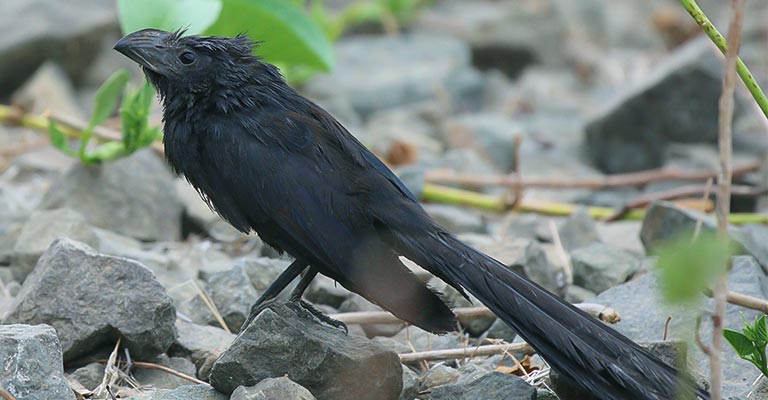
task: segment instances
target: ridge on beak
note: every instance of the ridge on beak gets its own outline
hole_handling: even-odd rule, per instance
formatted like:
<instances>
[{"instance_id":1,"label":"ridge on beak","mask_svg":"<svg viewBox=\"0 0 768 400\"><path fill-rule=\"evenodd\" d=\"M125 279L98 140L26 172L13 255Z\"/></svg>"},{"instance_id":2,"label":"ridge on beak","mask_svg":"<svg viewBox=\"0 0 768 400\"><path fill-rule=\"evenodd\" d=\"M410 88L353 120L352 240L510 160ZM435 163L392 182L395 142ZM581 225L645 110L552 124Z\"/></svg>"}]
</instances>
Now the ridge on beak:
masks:
<instances>
[{"instance_id":1,"label":"ridge on beak","mask_svg":"<svg viewBox=\"0 0 768 400\"><path fill-rule=\"evenodd\" d=\"M114 49L132 60L147 69L157 73L163 73L166 69L164 61L168 57L167 44L170 33L165 31L154 29L144 29L129 34L122 38L115 44Z\"/></svg>"}]
</instances>

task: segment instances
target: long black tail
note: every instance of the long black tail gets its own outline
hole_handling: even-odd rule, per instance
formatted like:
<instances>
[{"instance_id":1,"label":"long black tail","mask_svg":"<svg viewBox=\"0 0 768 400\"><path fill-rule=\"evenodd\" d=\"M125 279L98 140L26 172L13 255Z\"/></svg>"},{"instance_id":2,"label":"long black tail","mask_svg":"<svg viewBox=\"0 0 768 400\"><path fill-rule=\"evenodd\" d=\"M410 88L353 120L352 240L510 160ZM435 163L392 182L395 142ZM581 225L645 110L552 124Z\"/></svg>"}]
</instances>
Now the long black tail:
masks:
<instances>
[{"instance_id":1,"label":"long black tail","mask_svg":"<svg viewBox=\"0 0 768 400\"><path fill-rule=\"evenodd\" d=\"M666 364L626 337L563 300L515 273L494 259L463 243L443 230L426 234L413 235L394 232L400 253L449 282L460 284L487 306L500 318L512 327L548 361L553 368L599 398L607 400L666 400L682 398L710 399L708 392L696 387L688 376Z\"/></svg>"}]
</instances>

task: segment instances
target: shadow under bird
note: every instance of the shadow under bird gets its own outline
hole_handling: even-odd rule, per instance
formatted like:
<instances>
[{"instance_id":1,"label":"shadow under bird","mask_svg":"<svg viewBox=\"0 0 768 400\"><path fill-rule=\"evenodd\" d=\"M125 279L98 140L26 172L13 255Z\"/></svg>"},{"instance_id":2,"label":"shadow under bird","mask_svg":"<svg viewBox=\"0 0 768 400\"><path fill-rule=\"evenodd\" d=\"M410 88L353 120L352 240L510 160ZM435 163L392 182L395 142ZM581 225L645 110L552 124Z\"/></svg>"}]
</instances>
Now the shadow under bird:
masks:
<instances>
[{"instance_id":1,"label":"shadow under bird","mask_svg":"<svg viewBox=\"0 0 768 400\"><path fill-rule=\"evenodd\" d=\"M458 322L449 307L402 264L398 256L409 258L465 295L469 291L514 329L546 359L554 369L585 390L604 400L695 398L709 399L709 393L693 385L692 380L616 331L505 267L499 262L462 242L432 220L406 186L376 157L326 111L287 85L277 68L252 55L253 43L243 35L233 38L191 36L146 28L123 37L114 48L140 65L163 103L165 156L176 173L183 175L217 213L242 232L256 231L266 243L293 256L295 260L262 295L248 320L305 271L291 298L297 302L317 272L327 276L406 321L433 333L455 330Z\"/></svg>"}]
</instances>

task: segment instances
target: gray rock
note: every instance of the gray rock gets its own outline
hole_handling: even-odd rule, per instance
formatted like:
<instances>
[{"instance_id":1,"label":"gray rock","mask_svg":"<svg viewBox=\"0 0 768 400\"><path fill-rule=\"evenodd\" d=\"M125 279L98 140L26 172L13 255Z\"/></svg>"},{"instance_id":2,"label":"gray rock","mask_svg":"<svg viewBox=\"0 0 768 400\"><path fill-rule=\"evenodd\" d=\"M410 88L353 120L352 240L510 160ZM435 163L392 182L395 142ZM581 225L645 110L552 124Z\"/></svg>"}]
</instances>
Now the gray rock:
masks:
<instances>
[{"instance_id":1,"label":"gray rock","mask_svg":"<svg viewBox=\"0 0 768 400\"><path fill-rule=\"evenodd\" d=\"M415 400L419 393L419 388L418 375L411 369L403 365L403 387L400 395L398 400Z\"/></svg>"},{"instance_id":2,"label":"gray rock","mask_svg":"<svg viewBox=\"0 0 768 400\"><path fill-rule=\"evenodd\" d=\"M116 10L115 5L98 0L77 0L65 3L53 2L45 0L8 0L3 2L3 11L0 15L0 79L0 93L8 93L35 71L45 60L52 59L59 61L69 73L77 78L93 60L102 36L108 31L117 31Z\"/></svg>"},{"instance_id":3,"label":"gray rock","mask_svg":"<svg viewBox=\"0 0 768 400\"><path fill-rule=\"evenodd\" d=\"M104 364L94 362L77 369L70 374L70 376L87 389L92 390L96 388L102 382L105 370Z\"/></svg>"},{"instance_id":4,"label":"gray rock","mask_svg":"<svg viewBox=\"0 0 768 400\"><path fill-rule=\"evenodd\" d=\"M13 248L12 263L13 278L19 281L23 281L35 266L40 257L58 237L67 237L94 246L98 245L97 237L82 215L72 209L62 209L58 210L46 210L34 212L23 226Z\"/></svg>"},{"instance_id":5,"label":"gray rock","mask_svg":"<svg viewBox=\"0 0 768 400\"><path fill-rule=\"evenodd\" d=\"M510 171L514 164L515 144L516 136L525 139L524 127L507 116L500 114L479 113L481 114L468 114L448 121L443 134L446 142L452 148L469 148L474 150L482 157L490 161L501 171ZM522 140L520 153L531 153L534 145L530 140Z\"/></svg>"},{"instance_id":6,"label":"gray rock","mask_svg":"<svg viewBox=\"0 0 768 400\"><path fill-rule=\"evenodd\" d=\"M61 340L65 360L71 360L87 353L103 344L112 342L118 333L122 338L122 344L130 349L132 355L138 358L149 357L164 352L175 338L175 309L165 290L155 279L151 271L134 261L97 254L84 244L63 238L56 240L41 257L36 268L27 278L9 314L2 322L7 323L49 324L54 327Z\"/></svg>"},{"instance_id":7,"label":"gray rock","mask_svg":"<svg viewBox=\"0 0 768 400\"><path fill-rule=\"evenodd\" d=\"M352 293L330 278L323 275L317 275L304 295L306 299L313 303L328 305L335 308L339 308L344 301L351 296Z\"/></svg>"},{"instance_id":8,"label":"gray rock","mask_svg":"<svg viewBox=\"0 0 768 400\"><path fill-rule=\"evenodd\" d=\"M48 400L53 399L74 400L75 397L63 375L62 349L54 329L45 325L0 325L0 387L6 390L18 400Z\"/></svg>"},{"instance_id":9,"label":"gray rock","mask_svg":"<svg viewBox=\"0 0 768 400\"><path fill-rule=\"evenodd\" d=\"M611 246L599 243L594 244L574 250L571 254L575 284L592 291L599 293L624 282L640 269L641 260L635 255Z\"/></svg>"},{"instance_id":10,"label":"gray rock","mask_svg":"<svg viewBox=\"0 0 768 400\"><path fill-rule=\"evenodd\" d=\"M464 342L464 338L457 333L450 333L443 335L436 335L413 326L409 326L391 338L409 347L406 352L410 352L412 348L418 351L437 350L461 347ZM383 338L376 338L378 340Z\"/></svg>"},{"instance_id":11,"label":"gray rock","mask_svg":"<svg viewBox=\"0 0 768 400\"><path fill-rule=\"evenodd\" d=\"M125 158L113 162L96 165L77 164L59 181L52 186L43 199L42 208L71 208L81 212L90 224L141 240L174 240L180 238L182 206L174 190L167 189L174 187L174 178L164 162L150 150L145 149Z\"/></svg>"},{"instance_id":12,"label":"gray rock","mask_svg":"<svg viewBox=\"0 0 768 400\"><path fill-rule=\"evenodd\" d=\"M128 397L132 400L217 400L228 400L230 397L217 391L212 386L200 384L202 385L187 385L171 390L159 390L143 393L136 396Z\"/></svg>"},{"instance_id":13,"label":"gray rock","mask_svg":"<svg viewBox=\"0 0 768 400\"><path fill-rule=\"evenodd\" d=\"M221 315L230 330L235 332L239 331L249 314L251 307L259 297L257 292L252 286L244 264L237 264L229 270L216 273L210 276L205 286L205 290ZM193 322L218 326L219 323L200 296L196 296L179 306L179 311L191 318Z\"/></svg>"},{"instance_id":14,"label":"gray rock","mask_svg":"<svg viewBox=\"0 0 768 400\"><path fill-rule=\"evenodd\" d=\"M554 7L547 3L522 2L523 4L489 1L457 2L439 2L423 12L417 26L429 31L456 36L466 41L471 45L474 64L482 69L498 69L512 77L518 76L524 68L534 63L543 63L553 65L563 64L565 51L563 39L565 26L562 18Z\"/></svg>"},{"instance_id":15,"label":"gray rock","mask_svg":"<svg viewBox=\"0 0 768 400\"><path fill-rule=\"evenodd\" d=\"M138 368L132 372L134 377L143 387L151 387L155 389L175 389L179 387L194 384L190 381L157 369L143 368ZM190 360L180 357L169 357L162 355L151 361L151 362L194 377L196 370L195 365Z\"/></svg>"},{"instance_id":16,"label":"gray rock","mask_svg":"<svg viewBox=\"0 0 768 400\"><path fill-rule=\"evenodd\" d=\"M609 223L601 223L596 225L597 230L600 241L611 246L623 249L632 253L640 255L645 254L645 250L640 239L640 235L642 223L638 221L613 221Z\"/></svg>"},{"instance_id":17,"label":"gray rock","mask_svg":"<svg viewBox=\"0 0 768 400\"><path fill-rule=\"evenodd\" d=\"M596 293L592 291L577 285L569 285L568 290L565 297L566 301L572 303L576 303L585 302L595 297Z\"/></svg>"},{"instance_id":18,"label":"gray rock","mask_svg":"<svg viewBox=\"0 0 768 400\"><path fill-rule=\"evenodd\" d=\"M450 307L471 307L481 303L478 299L468 292L467 294L469 298L466 298L454 288L438 278L434 277L428 282L428 286L441 295L441 297ZM495 319L494 317L487 319L473 319L462 323L463 328L471 335L476 337L482 335L491 325Z\"/></svg>"},{"instance_id":19,"label":"gray rock","mask_svg":"<svg viewBox=\"0 0 768 400\"><path fill-rule=\"evenodd\" d=\"M586 208L580 207L574 213L570 215L560 227L558 231L563 246L568 252L577 248L587 246L595 242L599 242L600 238L596 226L595 222L589 214Z\"/></svg>"},{"instance_id":20,"label":"gray rock","mask_svg":"<svg viewBox=\"0 0 768 400\"><path fill-rule=\"evenodd\" d=\"M553 262L544 247L535 240L523 239L515 239L500 241L486 236L465 234L458 236L464 241L499 261L514 271L527 277L551 292L563 296L568 283L564 265L560 262Z\"/></svg>"},{"instance_id":21,"label":"gray rock","mask_svg":"<svg viewBox=\"0 0 768 400\"><path fill-rule=\"evenodd\" d=\"M508 343L512 343L515 339L517 335L516 331L500 319L496 319L489 329L486 332L486 337L492 339L499 339L503 340Z\"/></svg>"},{"instance_id":22,"label":"gray rock","mask_svg":"<svg viewBox=\"0 0 768 400\"><path fill-rule=\"evenodd\" d=\"M660 302L658 284L655 274L648 274L640 278L608 290L591 301L620 310L623 320L619 323L611 326L635 341L648 341L657 340L663 335L666 318L672 316L668 331L668 337L692 343L696 317L700 314L687 308L670 306ZM759 265L752 257L739 256L733 258L733 267L729 274L728 290L760 298L768 297L768 278ZM723 387L725 396L743 394L750 388L752 383L759 373L749 362L740 359L731 347L726 345L723 349L722 367L724 376ZM753 321L760 312L728 304L726 311L725 328L740 330L743 324L741 314L749 321ZM708 358L694 345L687 350L694 364L702 371L708 371ZM711 339L711 330L701 329L702 340L707 344ZM706 309L712 310L712 300L707 298L702 300Z\"/></svg>"},{"instance_id":23,"label":"gray rock","mask_svg":"<svg viewBox=\"0 0 768 400\"><path fill-rule=\"evenodd\" d=\"M460 207L442 204L425 204L424 208L431 217L439 224L450 232L455 234L468 233L485 233L487 230L482 217L477 212Z\"/></svg>"},{"instance_id":24,"label":"gray rock","mask_svg":"<svg viewBox=\"0 0 768 400\"><path fill-rule=\"evenodd\" d=\"M382 308L370 302L360 295L354 293L342 303L337 312L375 311L382 311ZM379 336L390 337L395 335L403 329L404 324L367 324L362 326L362 328L368 338Z\"/></svg>"},{"instance_id":25,"label":"gray rock","mask_svg":"<svg viewBox=\"0 0 768 400\"><path fill-rule=\"evenodd\" d=\"M336 46L337 66L331 74L316 77L306 84L306 93L313 97L328 98L335 94L348 98L356 112L365 118L377 111L414 103L442 99L446 92L456 108L476 108L482 91L482 77L470 65L470 52L468 47L460 41L447 37L420 35L400 35L396 36L359 36L342 39ZM403 64L403 59L409 59L409 64Z\"/></svg>"},{"instance_id":26,"label":"gray rock","mask_svg":"<svg viewBox=\"0 0 768 400\"><path fill-rule=\"evenodd\" d=\"M491 372L478 379L465 384L455 384L442 386L434 389L431 394L430 399L433 400L536 400L536 389L521 379L515 376L498 372Z\"/></svg>"},{"instance_id":27,"label":"gray rock","mask_svg":"<svg viewBox=\"0 0 768 400\"><path fill-rule=\"evenodd\" d=\"M643 245L649 254L654 254L662 245L683 235L692 235L698 222L701 221L700 233L714 233L716 228L716 220L711 216L680 208L670 202L660 201L652 204L647 211L643 219L640 236ZM740 246L746 248L748 240L743 240L741 231L730 227L729 231L730 239ZM756 253L760 256L759 246L752 246Z\"/></svg>"},{"instance_id":28,"label":"gray rock","mask_svg":"<svg viewBox=\"0 0 768 400\"><path fill-rule=\"evenodd\" d=\"M210 326L196 324L177 320L176 325L178 335L174 342L169 349L169 354L176 356L189 357L195 365L197 369L197 376L207 380L210 373L210 369L215 361L226 349L231 344L235 337L235 334L229 333L222 329Z\"/></svg>"},{"instance_id":29,"label":"gray rock","mask_svg":"<svg viewBox=\"0 0 768 400\"><path fill-rule=\"evenodd\" d=\"M85 119L82 109L79 108L74 87L66 74L57 63L49 61L39 67L33 76L20 88L12 95L12 102L21 106L28 110L39 113L47 110L54 113L80 119Z\"/></svg>"},{"instance_id":30,"label":"gray rock","mask_svg":"<svg viewBox=\"0 0 768 400\"><path fill-rule=\"evenodd\" d=\"M231 395L230 400L315 400L315 398L307 389L285 377L269 378L263 380L254 386L248 387L240 386Z\"/></svg>"},{"instance_id":31,"label":"gray rock","mask_svg":"<svg viewBox=\"0 0 768 400\"><path fill-rule=\"evenodd\" d=\"M443 152L443 144L437 136L437 129L430 117L428 108L431 104L424 105L410 105L406 107L378 112L372 115L366 123L365 134L361 139L366 146L375 153L385 158L389 158L396 144L405 144L413 147L417 150L417 154L420 158L424 153L439 154Z\"/></svg>"},{"instance_id":32,"label":"gray rock","mask_svg":"<svg viewBox=\"0 0 768 400\"><path fill-rule=\"evenodd\" d=\"M339 400L390 399L397 398L402 390L402 368L397 354L386 351L381 347L362 337L352 335L346 336L341 330L321 324L313 315L295 303L287 303L273 306L261 312L253 322L245 328L214 365L211 374L211 384L220 391L230 394L238 386L250 386L266 378L285 376L308 389L319 399Z\"/></svg>"},{"instance_id":33,"label":"gray rock","mask_svg":"<svg viewBox=\"0 0 768 400\"><path fill-rule=\"evenodd\" d=\"M666 141L695 142L714 142L717 137L717 109L722 83L722 60L705 37L700 37L677 50L645 80L616 99L589 122L586 128L586 141L594 162L603 171L609 173L627 172L654 168L662 165ZM737 115L743 107L737 104Z\"/></svg>"},{"instance_id":34,"label":"gray rock","mask_svg":"<svg viewBox=\"0 0 768 400\"><path fill-rule=\"evenodd\" d=\"M286 259L279 259L264 257L246 257L236 260L235 267L242 266L248 276L252 286L259 292L266 290L269 285L290 265L291 261Z\"/></svg>"},{"instance_id":35,"label":"gray rock","mask_svg":"<svg viewBox=\"0 0 768 400\"><path fill-rule=\"evenodd\" d=\"M457 381L461 373L456 369L441 363L436 365L435 365L422 375L419 379L421 383L421 389L424 390L434 388L436 387L453 383Z\"/></svg>"}]
</instances>

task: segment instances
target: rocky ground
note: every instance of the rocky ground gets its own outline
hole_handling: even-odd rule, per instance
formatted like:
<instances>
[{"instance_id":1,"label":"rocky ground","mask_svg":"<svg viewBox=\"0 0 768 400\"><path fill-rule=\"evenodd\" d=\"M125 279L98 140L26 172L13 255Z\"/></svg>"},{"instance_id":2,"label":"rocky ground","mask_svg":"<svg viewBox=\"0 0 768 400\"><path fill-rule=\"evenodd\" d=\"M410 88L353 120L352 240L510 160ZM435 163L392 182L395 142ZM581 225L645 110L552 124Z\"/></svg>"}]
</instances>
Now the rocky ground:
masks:
<instances>
[{"instance_id":1,"label":"rocky ground","mask_svg":"<svg viewBox=\"0 0 768 400\"><path fill-rule=\"evenodd\" d=\"M463 332L440 336L397 324L349 325L349 336L290 303L265 310L237 336L257 296L290 262L253 236L243 236L213 214L188 185L172 175L160 155L149 149L105 165L84 166L45 145L18 146L39 141L37 132L0 125L0 375L0 386L19 400L95 398L202 399L546 399L569 398L569 386L547 375L546 361L537 356L524 360L527 376L515 363L524 353L401 365L399 354L521 340L504 324L489 318L466 322ZM337 43L337 70L302 84L301 91L319 102L393 167L416 193L421 193L432 172L447 170L484 176L509 173L516 165L525 178L552 178L565 182L667 166L688 170L713 169L716 165L717 105L721 82L721 58L674 1L604 2L593 0L443 1L425 10L399 35L385 35L369 26ZM712 219L677 202L654 202L642 220L596 222L584 208L565 218L513 212L499 214L446 204L424 204L429 213L452 232L566 299L610 306L622 316L615 328L670 361L682 356L692 368L706 373L707 359L691 340L697 310L670 307L660 303L652 257L661 242L702 222L703 229L714 229ZM5 0L0 11L0 98L39 111L46 109L82 118L97 85L119 66L133 67L110 48L119 35L112 2L95 1ZM728 277L731 290L760 298L768 298L768 228L760 225L733 226L732 233L741 250ZM639 197L691 183L672 180L617 188L563 189L525 188L524 199L618 208ZM734 163L742 165L762 159L768 148L763 120L743 92L738 95ZM735 399L768 399L756 370L727 348L724 361L725 393ZM328 314L380 309L325 278L317 278L305 298ZM750 1L742 54L759 79L766 78L765 5ZM764 196L735 196L734 211L766 212ZM759 312L729 304L726 326L736 329ZM472 305L443 283L419 271L457 307ZM700 2L722 28L726 9L718 1ZM735 179L739 185L765 186L766 174L750 172ZM487 194L503 194L503 188L486 187Z\"/></svg>"}]
</instances>

